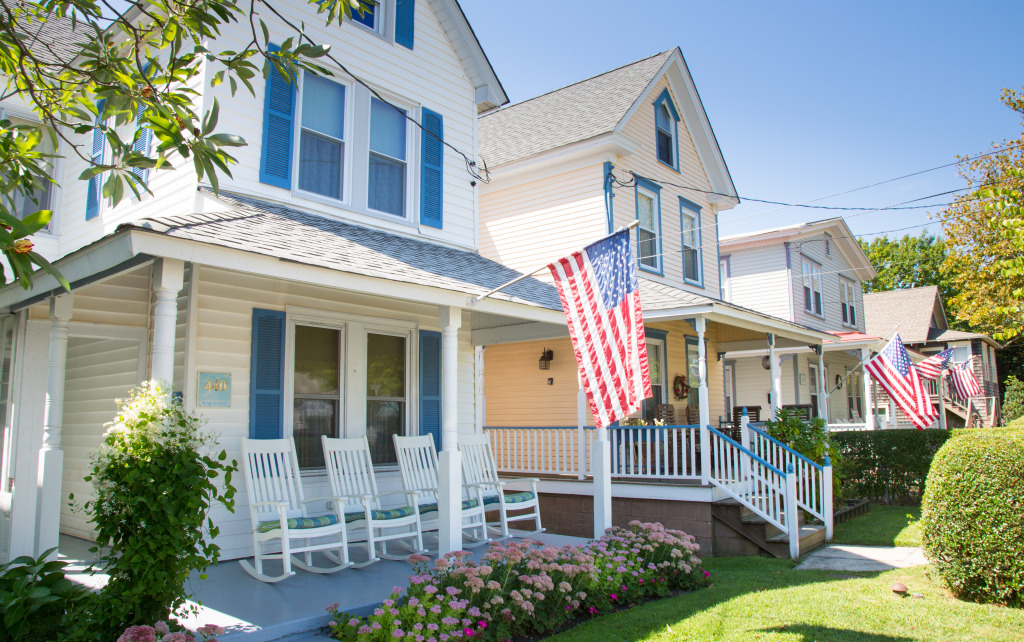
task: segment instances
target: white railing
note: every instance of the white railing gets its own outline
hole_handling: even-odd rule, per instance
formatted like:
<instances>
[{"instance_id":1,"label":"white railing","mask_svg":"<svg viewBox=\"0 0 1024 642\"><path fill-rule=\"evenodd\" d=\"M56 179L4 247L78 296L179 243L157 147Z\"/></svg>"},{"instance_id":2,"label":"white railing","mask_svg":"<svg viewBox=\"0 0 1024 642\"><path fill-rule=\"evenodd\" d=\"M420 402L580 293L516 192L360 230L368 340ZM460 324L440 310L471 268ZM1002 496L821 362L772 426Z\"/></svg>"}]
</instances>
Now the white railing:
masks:
<instances>
[{"instance_id":1,"label":"white railing","mask_svg":"<svg viewBox=\"0 0 1024 642\"><path fill-rule=\"evenodd\" d=\"M796 487L796 473L791 471L786 473L719 431L709 427L710 445L710 471L708 477L709 482L772 525L787 533L791 558L799 558L799 528L797 516Z\"/></svg>"},{"instance_id":2,"label":"white railing","mask_svg":"<svg viewBox=\"0 0 1024 642\"><path fill-rule=\"evenodd\" d=\"M673 425L669 426L622 426L609 429L612 461L612 475L618 477L652 479L697 480L701 479L698 449L700 440L699 425Z\"/></svg>"},{"instance_id":3,"label":"white railing","mask_svg":"<svg viewBox=\"0 0 1024 642\"><path fill-rule=\"evenodd\" d=\"M748 437L750 452L780 470L794 470L796 477L796 502L799 507L826 524L826 538L831 540L832 507L831 497L832 469L831 465L819 465L751 424Z\"/></svg>"},{"instance_id":4,"label":"white railing","mask_svg":"<svg viewBox=\"0 0 1024 642\"><path fill-rule=\"evenodd\" d=\"M589 458L595 430L589 427L582 430L574 426L552 427L519 427L487 426L484 433L489 436L497 467L500 472L523 473L538 475L574 475L582 479L590 469Z\"/></svg>"},{"instance_id":5,"label":"white railing","mask_svg":"<svg viewBox=\"0 0 1024 642\"><path fill-rule=\"evenodd\" d=\"M871 431L875 429L874 427L867 423L829 423L828 428L829 432L865 431Z\"/></svg>"}]
</instances>

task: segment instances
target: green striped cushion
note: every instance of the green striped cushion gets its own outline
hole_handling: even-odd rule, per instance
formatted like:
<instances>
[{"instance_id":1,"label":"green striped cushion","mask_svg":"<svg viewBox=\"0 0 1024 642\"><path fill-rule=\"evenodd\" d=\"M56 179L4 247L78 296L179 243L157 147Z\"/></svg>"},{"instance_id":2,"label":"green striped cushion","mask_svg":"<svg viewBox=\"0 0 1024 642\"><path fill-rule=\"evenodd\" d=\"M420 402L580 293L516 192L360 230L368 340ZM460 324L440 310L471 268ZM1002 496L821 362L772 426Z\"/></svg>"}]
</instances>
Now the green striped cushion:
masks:
<instances>
[{"instance_id":1,"label":"green striped cushion","mask_svg":"<svg viewBox=\"0 0 1024 642\"><path fill-rule=\"evenodd\" d=\"M319 516L309 517L291 518L287 520L287 525L289 530L296 530L317 528L337 524L339 519L333 513ZM280 525L279 520L268 520L260 523L258 531L264 533L279 529Z\"/></svg>"},{"instance_id":2,"label":"green striped cushion","mask_svg":"<svg viewBox=\"0 0 1024 642\"><path fill-rule=\"evenodd\" d=\"M418 507L421 514L431 512L435 512L439 509L437 503L429 503L427 504L423 504ZM467 510L478 506L478 501L474 499L467 499L462 501L462 509Z\"/></svg>"},{"instance_id":3,"label":"green striped cushion","mask_svg":"<svg viewBox=\"0 0 1024 642\"><path fill-rule=\"evenodd\" d=\"M519 492L504 493L504 500L506 504L527 502L533 500L535 496L533 492L529 491L523 491ZM485 497L484 505L491 504L495 504L499 502L498 496L495 495Z\"/></svg>"},{"instance_id":4,"label":"green striped cushion","mask_svg":"<svg viewBox=\"0 0 1024 642\"><path fill-rule=\"evenodd\" d=\"M371 520L388 520L397 519L413 515L413 507L406 506L387 510L371 510ZM353 512L351 513L346 513L345 518L346 524L365 519L365 512Z\"/></svg>"}]
</instances>

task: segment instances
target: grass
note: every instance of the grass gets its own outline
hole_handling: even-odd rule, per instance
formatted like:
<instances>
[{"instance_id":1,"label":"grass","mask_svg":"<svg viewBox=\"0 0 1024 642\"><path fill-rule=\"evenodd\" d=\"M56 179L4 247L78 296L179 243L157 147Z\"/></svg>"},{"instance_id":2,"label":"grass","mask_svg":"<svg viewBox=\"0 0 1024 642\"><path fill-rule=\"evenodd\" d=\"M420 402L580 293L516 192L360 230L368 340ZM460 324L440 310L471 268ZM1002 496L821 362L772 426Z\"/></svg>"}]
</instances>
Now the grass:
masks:
<instances>
[{"instance_id":1,"label":"grass","mask_svg":"<svg viewBox=\"0 0 1024 642\"><path fill-rule=\"evenodd\" d=\"M793 561L755 557L706 559L706 566L715 582L711 588L642 605L616 614L597 618L551 638L551 642L589 642L633 640L658 641L683 640L706 641L772 641L889 642L951 640L1024 641L1024 610L957 601L935 580L928 577L926 566L878 573L846 573L793 570ZM890 591L893 582L904 582L912 593L922 593L925 598L900 597Z\"/></svg>"},{"instance_id":2,"label":"grass","mask_svg":"<svg viewBox=\"0 0 1024 642\"><path fill-rule=\"evenodd\" d=\"M847 522L835 526L833 543L838 544L851 544L871 546L921 546L920 507L871 505L869 513L854 518Z\"/></svg>"}]
</instances>

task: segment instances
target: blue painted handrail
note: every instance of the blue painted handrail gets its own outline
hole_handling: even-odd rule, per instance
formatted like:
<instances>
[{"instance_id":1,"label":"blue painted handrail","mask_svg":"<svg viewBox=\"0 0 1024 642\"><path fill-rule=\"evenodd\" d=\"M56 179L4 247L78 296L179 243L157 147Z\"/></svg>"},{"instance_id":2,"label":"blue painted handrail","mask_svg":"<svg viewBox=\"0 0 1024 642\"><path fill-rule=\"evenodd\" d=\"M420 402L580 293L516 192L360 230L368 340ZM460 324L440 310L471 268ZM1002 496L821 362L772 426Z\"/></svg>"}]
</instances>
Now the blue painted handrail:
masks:
<instances>
[{"instance_id":1,"label":"blue painted handrail","mask_svg":"<svg viewBox=\"0 0 1024 642\"><path fill-rule=\"evenodd\" d=\"M716 429L708 425L709 432L713 433L720 437L724 440L733 445L756 461L777 474L784 477L785 475L783 471L769 463L748 449Z\"/></svg>"},{"instance_id":2,"label":"blue painted handrail","mask_svg":"<svg viewBox=\"0 0 1024 642\"><path fill-rule=\"evenodd\" d=\"M772 437L765 432L757 428L750 424L747 426L752 430L776 444L795 456L809 464L820 471L823 471L823 466L815 462L778 440Z\"/></svg>"}]
</instances>

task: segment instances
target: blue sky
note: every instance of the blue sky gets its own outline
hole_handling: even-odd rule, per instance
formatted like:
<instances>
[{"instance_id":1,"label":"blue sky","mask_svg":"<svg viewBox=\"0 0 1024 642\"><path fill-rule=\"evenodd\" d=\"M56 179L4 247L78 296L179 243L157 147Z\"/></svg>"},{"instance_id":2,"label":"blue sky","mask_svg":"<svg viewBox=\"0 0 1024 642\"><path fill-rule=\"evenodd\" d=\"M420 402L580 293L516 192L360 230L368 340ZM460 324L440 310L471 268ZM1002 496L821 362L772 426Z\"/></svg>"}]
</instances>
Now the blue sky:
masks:
<instances>
[{"instance_id":1,"label":"blue sky","mask_svg":"<svg viewBox=\"0 0 1024 642\"><path fill-rule=\"evenodd\" d=\"M1024 50L1011 32L1024 22L1024 3L1015 0L962 2L861 1L857 2L651 1L565 0L534 4L504 0L461 0L462 6L512 102L518 102L677 46L681 48L741 197L802 202L953 162L956 155L986 152L992 143L1020 135L1019 118L998 101L1001 87L1024 88ZM964 186L953 167L817 203L836 206L883 207ZM720 218L723 235L830 217L835 211L786 209L746 201ZM927 223L929 210L887 211L847 218L855 234L864 234ZM889 236L941 230L934 221L928 227L895 232ZM924 202L941 203L949 196Z\"/></svg>"}]
</instances>

